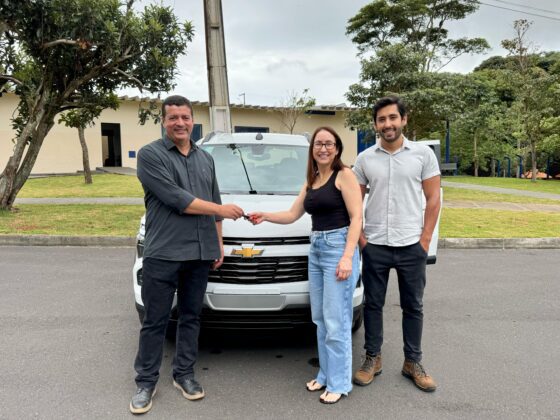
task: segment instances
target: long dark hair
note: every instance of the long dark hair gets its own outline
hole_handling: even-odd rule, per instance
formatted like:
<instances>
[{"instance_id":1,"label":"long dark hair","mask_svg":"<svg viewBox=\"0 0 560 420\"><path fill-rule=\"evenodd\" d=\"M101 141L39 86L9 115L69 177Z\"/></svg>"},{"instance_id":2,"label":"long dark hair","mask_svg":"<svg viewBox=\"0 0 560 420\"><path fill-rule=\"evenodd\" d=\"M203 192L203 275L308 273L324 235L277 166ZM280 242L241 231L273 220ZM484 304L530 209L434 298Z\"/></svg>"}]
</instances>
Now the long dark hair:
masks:
<instances>
[{"instance_id":1,"label":"long dark hair","mask_svg":"<svg viewBox=\"0 0 560 420\"><path fill-rule=\"evenodd\" d=\"M313 155L313 147L316 136L321 131L328 131L335 139L337 153L331 165L331 169L338 172L347 166L342 162L341 157L343 150L343 144L341 139L337 132L332 128L328 126L317 127L311 138L308 152L307 175L307 189L311 188L317 177L318 173L318 168Z\"/></svg>"}]
</instances>

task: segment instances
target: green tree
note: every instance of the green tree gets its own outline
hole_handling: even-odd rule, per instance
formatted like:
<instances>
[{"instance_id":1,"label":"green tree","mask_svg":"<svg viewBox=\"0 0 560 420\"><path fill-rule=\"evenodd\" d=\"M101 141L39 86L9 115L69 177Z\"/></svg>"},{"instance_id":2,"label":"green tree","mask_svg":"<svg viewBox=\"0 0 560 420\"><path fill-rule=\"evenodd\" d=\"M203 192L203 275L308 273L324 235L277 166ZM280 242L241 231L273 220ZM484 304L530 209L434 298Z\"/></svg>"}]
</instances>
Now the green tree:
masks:
<instances>
[{"instance_id":1,"label":"green tree","mask_svg":"<svg viewBox=\"0 0 560 420\"><path fill-rule=\"evenodd\" d=\"M423 57L402 44L397 44L382 48L375 57L362 60L362 71L360 77L360 82L350 86L346 98L358 109L347 116L347 124L358 129L367 129L371 124L371 109L376 100L380 97L389 94L397 94L403 98L407 104L409 109L408 123L404 133L411 139L430 137L436 132L443 132L445 120L454 118L454 114L460 109L457 97L460 93L461 80L466 76L459 74L440 72L421 72L417 70Z\"/></svg>"},{"instance_id":2,"label":"green tree","mask_svg":"<svg viewBox=\"0 0 560 420\"><path fill-rule=\"evenodd\" d=\"M490 47L484 38L470 38L449 39L447 25L452 21L461 20L478 9L479 3L475 0L376 0L360 9L359 13L350 19L347 28L347 34L352 36L352 41L357 44L360 54L372 51L376 53L380 50L394 44L403 44L410 48L421 57L418 70L424 72L440 70L456 58L467 53L480 53Z\"/></svg>"},{"instance_id":3,"label":"green tree","mask_svg":"<svg viewBox=\"0 0 560 420\"><path fill-rule=\"evenodd\" d=\"M370 123L369 111L377 99L388 94L398 94L405 97L411 111L407 135L413 138L425 136L428 132L440 129L444 120L448 118L453 106L448 96L450 88L460 76L436 72L461 55L481 52L489 47L484 38L473 38L449 39L446 25L455 20L460 20L477 9L478 2L470 0L376 0L361 9L357 15L350 19L347 28L347 33L358 46L359 52L362 57L360 78L359 82L350 86L346 96L349 102L360 110L350 114L347 120L348 125L358 128L366 128Z\"/></svg>"},{"instance_id":4,"label":"green tree","mask_svg":"<svg viewBox=\"0 0 560 420\"><path fill-rule=\"evenodd\" d=\"M521 130L516 134L518 141L517 149L521 155L524 145L527 144L531 160L532 182L536 181L536 177L538 170L538 152L544 139L552 134L546 132L550 129L550 119L558 116L560 110L558 96L560 78L554 71L550 73L538 66L538 57L527 38L527 33L531 26L531 22L523 19L514 22L515 37L511 39L502 41L502 45L514 59L511 63L510 79L516 93L516 99L512 106L518 115Z\"/></svg>"},{"instance_id":5,"label":"green tree","mask_svg":"<svg viewBox=\"0 0 560 420\"><path fill-rule=\"evenodd\" d=\"M552 51L541 53L529 53L529 59L533 61L536 66L550 73L558 72L560 69L560 52ZM474 69L475 72L483 70L492 69L506 70L511 69L517 59L515 56L510 55L505 57L501 56L493 56L485 60Z\"/></svg>"},{"instance_id":6,"label":"green tree","mask_svg":"<svg viewBox=\"0 0 560 420\"><path fill-rule=\"evenodd\" d=\"M548 155L552 156L555 160L560 161L560 117L557 116L546 119L543 123L543 128L545 135L542 144L542 151ZM557 95L560 95L560 92L557 92Z\"/></svg>"},{"instance_id":7,"label":"green tree","mask_svg":"<svg viewBox=\"0 0 560 420\"><path fill-rule=\"evenodd\" d=\"M377 51L377 55L367 58L362 58L361 63L360 81L350 86L346 96L347 100L358 109L348 114L347 124L358 129L366 130L371 128L371 107L378 98L388 93L394 93L399 94L416 89L421 83L423 75L418 72L423 57L411 49L401 44L387 46Z\"/></svg>"},{"instance_id":8,"label":"green tree","mask_svg":"<svg viewBox=\"0 0 560 420\"><path fill-rule=\"evenodd\" d=\"M510 154L508 145L512 137L508 134L512 128L506 102L501 101L499 87L502 81L495 76L502 73L492 70L488 71L475 72L465 76L455 88L456 93L453 97L458 107L455 111L454 129L456 130L455 143L461 159L462 169L472 169L473 175L478 177L480 170L494 170L488 166L490 161L506 154Z\"/></svg>"},{"instance_id":9,"label":"green tree","mask_svg":"<svg viewBox=\"0 0 560 420\"><path fill-rule=\"evenodd\" d=\"M14 151L0 177L0 209L9 209L31 172L45 137L54 124L56 115L64 111L83 108L92 103L98 103L119 88L140 87L151 93L171 90L177 70L177 57L186 52L187 44L192 40L193 30L190 22L180 23L171 8L153 5L146 6L141 12L134 9L134 0L124 2L116 0L1 0L0 17L0 92L11 88L19 98L17 112L12 121L16 132Z\"/></svg>"}]
</instances>

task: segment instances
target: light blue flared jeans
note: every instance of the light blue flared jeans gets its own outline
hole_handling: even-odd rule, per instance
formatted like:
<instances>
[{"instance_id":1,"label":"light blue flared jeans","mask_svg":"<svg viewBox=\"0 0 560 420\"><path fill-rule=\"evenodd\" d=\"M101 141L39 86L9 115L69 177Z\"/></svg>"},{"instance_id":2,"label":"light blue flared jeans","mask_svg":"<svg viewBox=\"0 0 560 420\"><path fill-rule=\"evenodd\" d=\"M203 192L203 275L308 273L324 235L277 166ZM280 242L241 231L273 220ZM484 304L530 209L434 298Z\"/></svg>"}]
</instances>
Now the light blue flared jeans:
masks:
<instances>
[{"instance_id":1,"label":"light blue flared jeans","mask_svg":"<svg viewBox=\"0 0 560 420\"><path fill-rule=\"evenodd\" d=\"M316 380L321 384L326 386L327 391L334 393L347 394L352 390L351 378L352 374L352 351L351 332L353 313L352 299L359 275L359 250L355 250L352 261L352 273L347 280L337 280L336 273L336 268L345 249L348 227L327 231L313 231L310 236L311 242L309 260L309 282L312 318L317 327L317 339L320 368Z\"/></svg>"}]
</instances>

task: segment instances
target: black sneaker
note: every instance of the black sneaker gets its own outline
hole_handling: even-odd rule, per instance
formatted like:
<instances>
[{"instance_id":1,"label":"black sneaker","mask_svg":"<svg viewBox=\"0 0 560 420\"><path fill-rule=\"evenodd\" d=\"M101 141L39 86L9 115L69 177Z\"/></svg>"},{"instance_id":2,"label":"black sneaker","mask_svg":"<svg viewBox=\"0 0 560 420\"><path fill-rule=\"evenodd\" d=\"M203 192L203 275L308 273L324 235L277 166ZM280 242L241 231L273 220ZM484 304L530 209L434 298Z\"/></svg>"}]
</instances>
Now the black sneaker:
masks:
<instances>
[{"instance_id":1,"label":"black sneaker","mask_svg":"<svg viewBox=\"0 0 560 420\"><path fill-rule=\"evenodd\" d=\"M129 410L134 414L142 414L148 412L152 407L152 399L156 392L156 387L148 388L138 387L130 403Z\"/></svg>"},{"instance_id":2,"label":"black sneaker","mask_svg":"<svg viewBox=\"0 0 560 420\"><path fill-rule=\"evenodd\" d=\"M184 397L190 400L196 400L204 398L205 394L203 389L201 385L193 378L186 378L181 380L173 382L174 386L181 391Z\"/></svg>"}]
</instances>

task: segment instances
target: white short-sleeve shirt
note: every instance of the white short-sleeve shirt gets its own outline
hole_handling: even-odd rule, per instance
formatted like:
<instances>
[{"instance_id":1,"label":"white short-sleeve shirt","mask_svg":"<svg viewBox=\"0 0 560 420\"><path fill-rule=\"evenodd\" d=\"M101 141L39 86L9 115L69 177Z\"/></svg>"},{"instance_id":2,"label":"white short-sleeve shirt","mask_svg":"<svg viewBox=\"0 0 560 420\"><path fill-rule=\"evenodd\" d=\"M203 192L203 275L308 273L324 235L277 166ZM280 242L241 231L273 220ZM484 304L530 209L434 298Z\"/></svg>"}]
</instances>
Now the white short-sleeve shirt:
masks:
<instances>
[{"instance_id":1,"label":"white short-sleeve shirt","mask_svg":"<svg viewBox=\"0 0 560 420\"><path fill-rule=\"evenodd\" d=\"M402 147L392 154L381 147L378 143L359 154L353 169L359 183L370 188L366 203L365 210L364 232L369 243L378 245L399 246L405 246L413 244L419 241L423 227L423 215L422 204L423 196L422 181L440 175L437 159L434 153L428 146L412 142L405 138Z\"/></svg>"}]
</instances>

